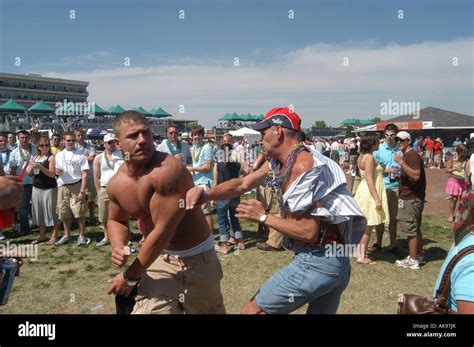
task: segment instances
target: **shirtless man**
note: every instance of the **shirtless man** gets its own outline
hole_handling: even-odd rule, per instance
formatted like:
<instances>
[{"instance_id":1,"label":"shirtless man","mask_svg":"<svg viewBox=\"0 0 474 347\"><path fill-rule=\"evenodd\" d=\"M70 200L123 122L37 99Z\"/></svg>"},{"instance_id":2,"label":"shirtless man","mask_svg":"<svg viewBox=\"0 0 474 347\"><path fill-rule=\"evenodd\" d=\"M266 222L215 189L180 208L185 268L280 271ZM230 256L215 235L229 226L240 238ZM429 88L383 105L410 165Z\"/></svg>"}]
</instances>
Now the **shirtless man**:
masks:
<instances>
[{"instance_id":1,"label":"shirtless man","mask_svg":"<svg viewBox=\"0 0 474 347\"><path fill-rule=\"evenodd\" d=\"M345 175L339 165L328 159L315 150L311 151L301 143L301 120L295 112L287 108L276 108L269 111L262 121L252 127L261 132L263 147L269 158L269 163L245 177L229 180L206 191L198 187L192 188L187 194L187 209L193 209L204 200L223 200L233 198L253 189L264 182L275 191L280 204L281 217L269 214L259 200L242 200L237 208L237 217L260 223L275 229L285 236L284 244L286 248L294 251L295 255L290 264L273 274L251 301L244 306L241 313L252 313L287 314L306 304L308 304L307 314L335 314L339 305L340 298L349 281L350 275L349 254L341 255L325 251L333 249L335 244L356 243L360 240L366 221L361 210L346 187Z\"/></svg>"},{"instance_id":2,"label":"shirtless man","mask_svg":"<svg viewBox=\"0 0 474 347\"><path fill-rule=\"evenodd\" d=\"M187 190L194 186L191 175L178 159L165 153L155 151L151 130L148 120L140 113L133 111L125 111L113 121L114 132L117 136L124 155L125 162L108 184L109 206L108 234L112 249L112 264L116 267L124 266L130 253L127 247L130 235L128 224L130 217L140 218L145 226L145 239L136 258L127 270L117 275L111 282L108 292L125 296L129 296L138 282L138 293L132 313L225 313L220 286L222 270L214 249L213 238L201 209L185 210L185 198Z\"/></svg>"}]
</instances>

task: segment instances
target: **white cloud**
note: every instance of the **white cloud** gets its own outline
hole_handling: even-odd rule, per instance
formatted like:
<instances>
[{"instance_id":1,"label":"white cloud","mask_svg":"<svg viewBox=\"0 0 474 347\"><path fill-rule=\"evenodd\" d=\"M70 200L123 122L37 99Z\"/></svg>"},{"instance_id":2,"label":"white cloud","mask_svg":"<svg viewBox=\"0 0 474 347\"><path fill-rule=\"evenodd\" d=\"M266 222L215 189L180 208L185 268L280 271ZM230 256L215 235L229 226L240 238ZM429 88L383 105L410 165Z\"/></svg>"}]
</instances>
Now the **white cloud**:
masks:
<instances>
[{"instance_id":1,"label":"white cloud","mask_svg":"<svg viewBox=\"0 0 474 347\"><path fill-rule=\"evenodd\" d=\"M379 48L370 43L359 46L352 44L314 44L275 58L270 62L247 61L245 56L240 56L240 67L233 67L233 57L229 57L228 61L211 59L197 61L191 57L184 57L177 63L147 67L137 67L133 66L120 68L99 68L84 72L59 74L51 73L46 75L89 81L90 100L106 107L118 103L129 108L140 104L146 108L161 106L179 118L199 119L206 126L214 125L218 118L227 112L248 113L263 113L272 107L292 104L303 119L303 126L308 126L320 118L333 125L338 125L343 119L351 117L367 118L378 115L380 102L390 99L397 101L419 101L422 107L433 106L473 115L473 37L446 42L426 42L408 45L390 44ZM180 104L186 105L186 113L178 116L177 109ZM349 57L349 67L343 67L343 57ZM459 59L459 67L452 66L453 56ZM99 52L90 59L108 55L106 52Z\"/></svg>"}]
</instances>

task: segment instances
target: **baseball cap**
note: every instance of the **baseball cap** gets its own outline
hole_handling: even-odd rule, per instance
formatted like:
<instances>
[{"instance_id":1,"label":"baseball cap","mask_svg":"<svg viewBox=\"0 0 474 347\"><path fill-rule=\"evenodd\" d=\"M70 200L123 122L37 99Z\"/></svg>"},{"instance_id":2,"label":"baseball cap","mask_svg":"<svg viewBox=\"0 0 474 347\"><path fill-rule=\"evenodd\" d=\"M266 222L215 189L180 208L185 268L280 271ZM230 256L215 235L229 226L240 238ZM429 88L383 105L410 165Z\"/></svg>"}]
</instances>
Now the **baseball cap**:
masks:
<instances>
[{"instance_id":1,"label":"baseball cap","mask_svg":"<svg viewBox=\"0 0 474 347\"><path fill-rule=\"evenodd\" d=\"M112 140L115 140L115 135L112 133L107 133L104 137L104 142L108 142Z\"/></svg>"},{"instance_id":2,"label":"baseball cap","mask_svg":"<svg viewBox=\"0 0 474 347\"><path fill-rule=\"evenodd\" d=\"M301 131L301 120L297 113L292 110L288 108L273 108L266 114L262 121L251 126L250 127L251 129L259 131L266 129L272 126L280 126L299 132Z\"/></svg>"},{"instance_id":3,"label":"baseball cap","mask_svg":"<svg viewBox=\"0 0 474 347\"><path fill-rule=\"evenodd\" d=\"M396 134L396 138L398 138L402 140L406 140L407 139L411 140L411 136L408 132L404 131L401 131Z\"/></svg>"},{"instance_id":4,"label":"baseball cap","mask_svg":"<svg viewBox=\"0 0 474 347\"><path fill-rule=\"evenodd\" d=\"M187 132L183 132L185 133L182 133L181 138L189 138L189 134Z\"/></svg>"}]
</instances>

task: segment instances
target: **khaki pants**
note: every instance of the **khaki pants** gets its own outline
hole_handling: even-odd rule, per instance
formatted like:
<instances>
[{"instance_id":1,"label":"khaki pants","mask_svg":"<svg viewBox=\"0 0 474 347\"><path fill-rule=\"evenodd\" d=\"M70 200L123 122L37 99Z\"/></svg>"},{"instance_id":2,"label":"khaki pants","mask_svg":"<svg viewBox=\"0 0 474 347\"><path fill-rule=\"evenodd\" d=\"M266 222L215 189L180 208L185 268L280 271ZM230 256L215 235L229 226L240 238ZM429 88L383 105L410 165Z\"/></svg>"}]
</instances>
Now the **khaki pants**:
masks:
<instances>
[{"instance_id":1,"label":"khaki pants","mask_svg":"<svg viewBox=\"0 0 474 347\"><path fill-rule=\"evenodd\" d=\"M225 309L220 284L223 274L221 266L213 248L205 253L190 257L176 257L163 254L159 256L142 277L138 285L138 293L132 314L225 314Z\"/></svg>"},{"instance_id":2,"label":"khaki pants","mask_svg":"<svg viewBox=\"0 0 474 347\"><path fill-rule=\"evenodd\" d=\"M259 186L257 189L256 199L262 203L264 207L267 212L272 212L273 203L272 202L273 196L273 192L270 187L264 186ZM271 246L278 249L282 247L284 235L272 228L269 228L269 234L268 239L266 243ZM279 217L280 215L278 208L275 208L272 214Z\"/></svg>"},{"instance_id":3,"label":"khaki pants","mask_svg":"<svg viewBox=\"0 0 474 347\"><path fill-rule=\"evenodd\" d=\"M109 195L108 197L108 194L107 189L103 187L101 187L98 193L98 199L99 217L99 221L102 225L102 226L106 227L108 219Z\"/></svg>"}]
</instances>

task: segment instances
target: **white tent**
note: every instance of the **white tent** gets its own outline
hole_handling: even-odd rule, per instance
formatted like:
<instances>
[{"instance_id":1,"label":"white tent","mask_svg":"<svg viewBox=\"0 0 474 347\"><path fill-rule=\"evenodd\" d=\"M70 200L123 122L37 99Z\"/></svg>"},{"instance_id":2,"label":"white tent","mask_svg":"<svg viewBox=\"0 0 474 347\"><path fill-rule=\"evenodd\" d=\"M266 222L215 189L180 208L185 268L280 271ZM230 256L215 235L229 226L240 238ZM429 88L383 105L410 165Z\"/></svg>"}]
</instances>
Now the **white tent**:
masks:
<instances>
[{"instance_id":1,"label":"white tent","mask_svg":"<svg viewBox=\"0 0 474 347\"><path fill-rule=\"evenodd\" d=\"M257 142L261 140L261 136L260 132L254 130L246 127L230 132L229 132L232 136L237 137L244 137L249 144L252 145L257 141Z\"/></svg>"}]
</instances>

